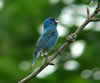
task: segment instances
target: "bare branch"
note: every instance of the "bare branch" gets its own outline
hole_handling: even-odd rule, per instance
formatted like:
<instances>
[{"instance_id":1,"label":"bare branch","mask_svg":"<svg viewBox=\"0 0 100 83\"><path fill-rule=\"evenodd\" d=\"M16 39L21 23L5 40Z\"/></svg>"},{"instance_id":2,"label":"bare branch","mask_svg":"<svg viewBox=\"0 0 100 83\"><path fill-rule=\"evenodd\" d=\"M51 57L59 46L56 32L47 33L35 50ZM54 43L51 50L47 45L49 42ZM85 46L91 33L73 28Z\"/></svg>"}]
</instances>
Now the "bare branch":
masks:
<instances>
[{"instance_id":1,"label":"bare branch","mask_svg":"<svg viewBox=\"0 0 100 83\"><path fill-rule=\"evenodd\" d=\"M98 18L94 18L90 20L92 21L90 22L95 22L98 21L96 22L100 21L100 19Z\"/></svg>"},{"instance_id":2,"label":"bare branch","mask_svg":"<svg viewBox=\"0 0 100 83\"><path fill-rule=\"evenodd\" d=\"M91 16L89 13L89 9L87 9L87 13L89 17L89 19L87 18L81 26L72 34L67 37L67 41L55 52L53 56L45 60L45 62L34 72L33 72L26 77L19 81L18 83L26 83L30 80L35 78L43 69L49 65L51 65L52 62L59 54L60 53L66 48L73 42L74 42L74 41L82 30L86 27L86 25L93 21L95 22L95 21L96 21L100 21L100 19L95 19L96 20L92 19L96 17L95 16L100 12L100 2L98 2L98 6L97 7Z\"/></svg>"},{"instance_id":3,"label":"bare branch","mask_svg":"<svg viewBox=\"0 0 100 83\"><path fill-rule=\"evenodd\" d=\"M89 20L90 18L90 11L88 7L87 9L87 16Z\"/></svg>"},{"instance_id":4,"label":"bare branch","mask_svg":"<svg viewBox=\"0 0 100 83\"><path fill-rule=\"evenodd\" d=\"M100 9L97 10L100 12Z\"/></svg>"}]
</instances>

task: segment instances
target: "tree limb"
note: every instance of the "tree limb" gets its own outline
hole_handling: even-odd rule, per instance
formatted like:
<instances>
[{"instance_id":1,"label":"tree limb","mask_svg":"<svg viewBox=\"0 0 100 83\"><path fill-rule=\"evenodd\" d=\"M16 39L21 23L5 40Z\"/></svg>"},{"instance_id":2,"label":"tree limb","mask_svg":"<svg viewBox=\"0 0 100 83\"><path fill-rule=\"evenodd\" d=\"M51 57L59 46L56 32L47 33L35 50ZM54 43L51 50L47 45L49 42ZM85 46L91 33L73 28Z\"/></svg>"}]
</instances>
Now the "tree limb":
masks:
<instances>
[{"instance_id":1,"label":"tree limb","mask_svg":"<svg viewBox=\"0 0 100 83\"><path fill-rule=\"evenodd\" d=\"M100 18L94 18L90 20L93 22L95 22L98 21L96 22L100 21Z\"/></svg>"},{"instance_id":2,"label":"tree limb","mask_svg":"<svg viewBox=\"0 0 100 83\"><path fill-rule=\"evenodd\" d=\"M49 65L51 65L52 62L59 54L60 53L66 48L73 42L74 42L74 41L82 30L86 27L86 24L87 26L90 22L95 21L93 22L98 21L100 21L100 19L96 19L94 20L92 19L96 17L96 16L100 11L100 3L98 0L98 4L95 10L91 16L88 8L87 13L88 17L89 16L79 28L73 33L67 37L67 41L54 53L52 57L48 57L48 60L44 60L46 61L34 72L33 72L26 77L19 81L18 83L26 83L30 80L35 78L41 71Z\"/></svg>"}]
</instances>

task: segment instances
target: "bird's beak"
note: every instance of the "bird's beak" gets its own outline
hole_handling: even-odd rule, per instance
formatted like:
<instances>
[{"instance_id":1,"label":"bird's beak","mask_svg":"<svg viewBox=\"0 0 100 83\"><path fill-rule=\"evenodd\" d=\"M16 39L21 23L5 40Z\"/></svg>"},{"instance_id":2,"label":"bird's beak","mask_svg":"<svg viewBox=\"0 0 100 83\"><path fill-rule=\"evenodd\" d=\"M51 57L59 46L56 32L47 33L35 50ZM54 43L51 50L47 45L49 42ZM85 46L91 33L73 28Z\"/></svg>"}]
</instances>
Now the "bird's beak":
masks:
<instances>
[{"instance_id":1,"label":"bird's beak","mask_svg":"<svg viewBox=\"0 0 100 83\"><path fill-rule=\"evenodd\" d=\"M55 19L56 23L59 23L59 20L57 18Z\"/></svg>"}]
</instances>

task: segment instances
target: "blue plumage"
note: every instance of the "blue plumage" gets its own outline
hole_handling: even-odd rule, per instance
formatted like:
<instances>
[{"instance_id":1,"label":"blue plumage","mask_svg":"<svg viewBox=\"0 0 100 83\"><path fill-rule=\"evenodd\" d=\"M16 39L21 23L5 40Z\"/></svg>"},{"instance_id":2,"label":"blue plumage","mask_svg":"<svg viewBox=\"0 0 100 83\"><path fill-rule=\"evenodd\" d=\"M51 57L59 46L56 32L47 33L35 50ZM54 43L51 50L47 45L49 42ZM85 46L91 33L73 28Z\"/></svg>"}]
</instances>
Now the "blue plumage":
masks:
<instances>
[{"instance_id":1,"label":"blue plumage","mask_svg":"<svg viewBox=\"0 0 100 83\"><path fill-rule=\"evenodd\" d=\"M33 56L34 56L33 62L32 65L33 67L34 65L35 64L37 60L40 55L40 54L44 53L43 54L48 52L48 50L49 52L51 48L53 48L57 41L58 37L58 33L56 27L57 27L57 23L56 19L55 19L51 17L49 18L47 18L44 23L44 30L43 34L42 34L37 42L36 48Z\"/></svg>"}]
</instances>

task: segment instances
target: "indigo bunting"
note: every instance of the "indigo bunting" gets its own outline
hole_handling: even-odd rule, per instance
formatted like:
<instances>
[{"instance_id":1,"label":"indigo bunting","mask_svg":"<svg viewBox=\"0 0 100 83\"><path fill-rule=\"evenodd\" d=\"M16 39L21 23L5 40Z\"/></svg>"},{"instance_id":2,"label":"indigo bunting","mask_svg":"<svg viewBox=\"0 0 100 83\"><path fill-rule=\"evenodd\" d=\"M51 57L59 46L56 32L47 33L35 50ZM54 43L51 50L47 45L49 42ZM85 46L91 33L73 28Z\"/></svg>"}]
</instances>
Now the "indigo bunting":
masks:
<instances>
[{"instance_id":1,"label":"indigo bunting","mask_svg":"<svg viewBox=\"0 0 100 83\"><path fill-rule=\"evenodd\" d=\"M56 43L58 39L58 33L56 28L57 26L58 21L54 18L52 17L50 17L46 19L44 23L44 32L43 33L38 40L36 46L33 56L33 60L32 65L33 67L36 62L38 58L41 54L43 55L47 54L50 50L52 48L53 48Z\"/></svg>"}]
</instances>

